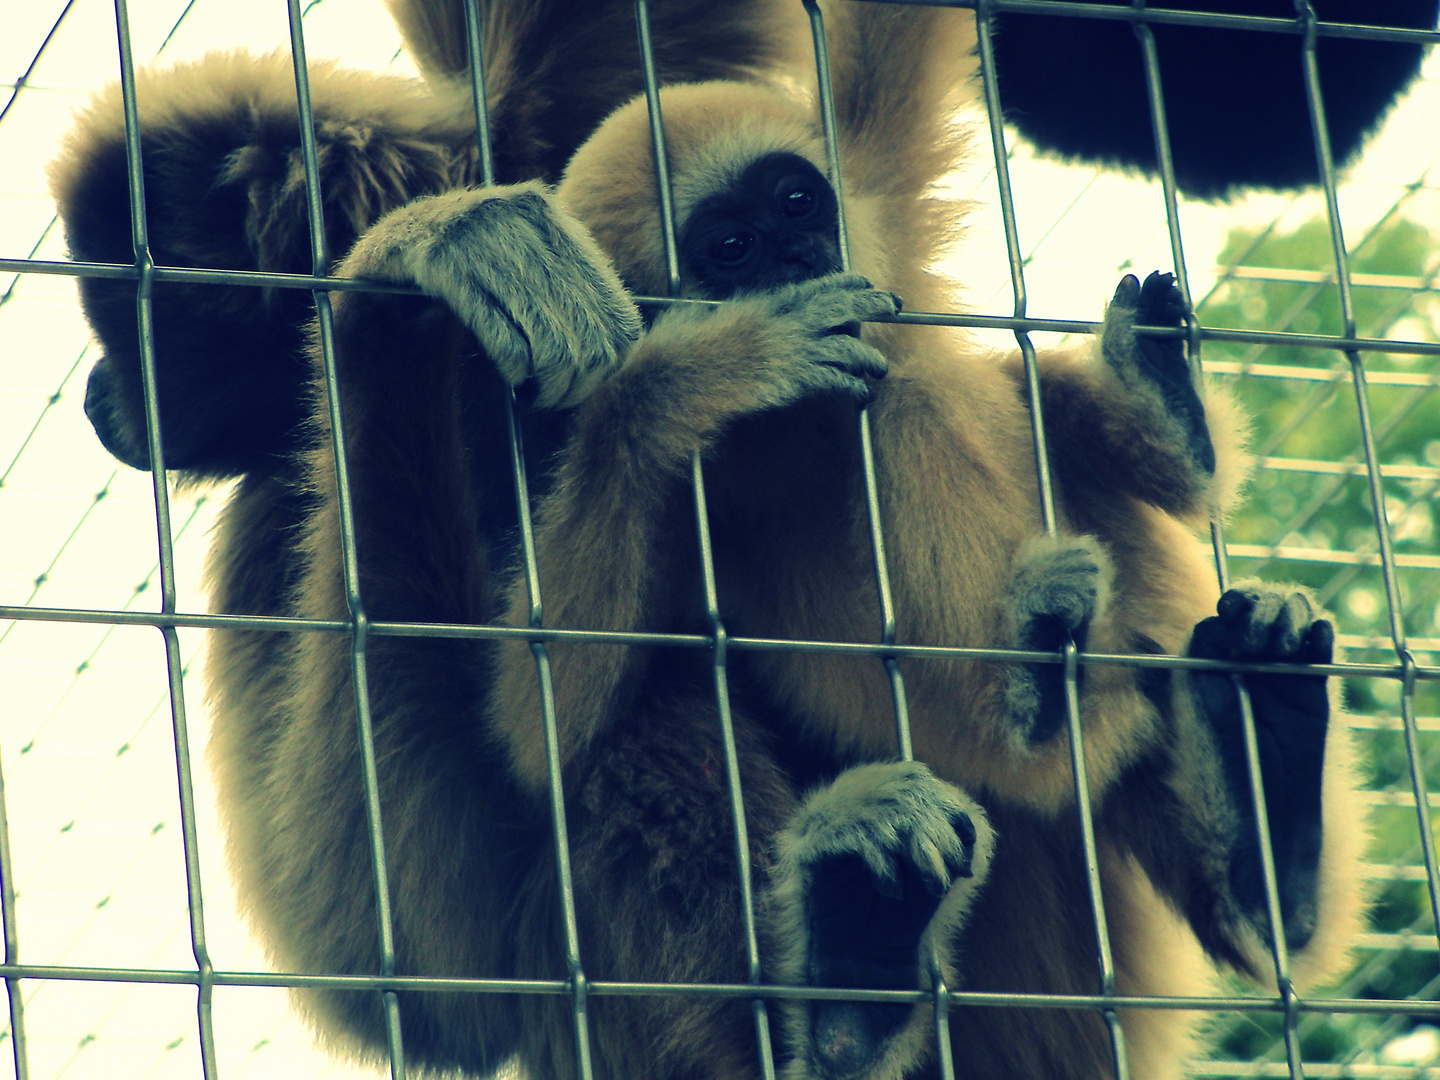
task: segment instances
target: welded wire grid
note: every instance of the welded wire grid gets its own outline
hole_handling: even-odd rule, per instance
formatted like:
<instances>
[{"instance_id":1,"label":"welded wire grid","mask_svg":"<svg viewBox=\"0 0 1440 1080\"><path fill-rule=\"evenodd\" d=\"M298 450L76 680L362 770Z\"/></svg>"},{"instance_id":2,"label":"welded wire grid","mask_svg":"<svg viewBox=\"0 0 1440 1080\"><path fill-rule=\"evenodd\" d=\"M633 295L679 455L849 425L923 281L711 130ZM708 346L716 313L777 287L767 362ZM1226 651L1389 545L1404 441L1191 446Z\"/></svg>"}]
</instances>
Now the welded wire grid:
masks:
<instances>
[{"instance_id":1,"label":"welded wire grid","mask_svg":"<svg viewBox=\"0 0 1440 1080\"><path fill-rule=\"evenodd\" d=\"M133 84L134 65L192 55L212 45L288 48L296 60L313 236L322 237L305 48L363 67L407 67L378 1L348 0L231 5L215 0L153 0L128 11L123 0L57 0L9 8L0 17L0 49L12 93L1 109L0 345L0 689L0 844L9 1018L1 1057L17 1076L302 1075L349 1071L318 1056L286 1010L280 987L308 980L270 971L234 915L199 748L206 720L198 690L199 628L212 625L198 580L207 527L225 492L175 491L111 462L95 443L79 407L93 350L74 303L73 274L103 273L135 280L142 302L153 282L188 276L149 263L143 214L131 212L137 259L132 267L68 267L41 173L75 105L116 78L126 86L134 207L140 206ZM1439 1058L1435 918L1436 876L1425 783L1439 771L1440 556L1435 551L1433 499L1440 482L1440 315L1435 278L1440 272L1440 74L1434 61L1358 166L1340 181L1320 139L1321 192L1252 197L1223 208L1188 202L1174 192L1153 42L1140 23L1162 177L1153 182L1038 160L992 119L989 146L954 183L990 206L954 267L970 288L970 313L907 314L1010 336L1033 363L1033 336L1089 331L1120 272L1172 268L1198 315L1188 332L1192 361L1235 386L1258 416L1256 499L1215 539L1234 575L1305 581L1335 613L1347 658L1349 722L1362 734L1377 828L1368 864L1379 901L1353 971L1328 997L1302 1000L1287 992L1284 947L1274 951L1280 996L1240 989L1198 1004L1215 1015L1210 1055L1191 1064L1196 1075L1418 1076ZM746 642L726 636L709 558L702 467L693 467L711 635L676 643L711 649L742 865L747 850L728 715L726 655ZM364 687L367 637L395 629L365 619L349 524L344 527L351 620L315 630L351 633L362 742L367 745L372 843L382 851ZM569 969L545 989L571 997L583 1056L588 995L628 989L586 981L570 889L563 890ZM1100 893L1091 888L1097 928L1096 997L1081 1000L1111 1019L1117 1074L1127 1071ZM1312 63L1316 36L1354 33L1301 17L1244 31L1294 34L1314 118L1323 111ZM569 883L553 705L544 693L558 870ZM333 377L325 274L335 254L315 241L314 277L285 283L314 290L327 369ZM522 531L533 605L529 629L542 689L548 685L540 588L526 519ZM393 988L384 858L375 859L385 969L348 985ZM715 989L754 1000L758 1054L771 1069L766 1000L742 986ZM833 130L820 15L810 6L826 132ZM403 1074L403 1016L388 992L391 1071ZM909 756L903 679L889 652L899 748ZM894 638L882 561L877 558L881 647ZM761 972L748 876L743 883L753 986ZM1081 778L1072 647L1065 654L1072 741ZM484 135L483 72L474 71L484 182L493 182ZM937 980L937 1011L984 1003ZM522 516L529 515L518 428L512 427L512 458ZM644 0L636 13L652 107L656 100ZM986 31L981 32L986 100L999 116ZM874 549L883 554L884 532L867 457ZM1038 456L1046 528L1055 527L1043 452ZM1094 839L1083 796L1080 842L1094 866ZM1026 5L994 0L980 14ZM843 186L830 140L832 179Z\"/></svg>"}]
</instances>

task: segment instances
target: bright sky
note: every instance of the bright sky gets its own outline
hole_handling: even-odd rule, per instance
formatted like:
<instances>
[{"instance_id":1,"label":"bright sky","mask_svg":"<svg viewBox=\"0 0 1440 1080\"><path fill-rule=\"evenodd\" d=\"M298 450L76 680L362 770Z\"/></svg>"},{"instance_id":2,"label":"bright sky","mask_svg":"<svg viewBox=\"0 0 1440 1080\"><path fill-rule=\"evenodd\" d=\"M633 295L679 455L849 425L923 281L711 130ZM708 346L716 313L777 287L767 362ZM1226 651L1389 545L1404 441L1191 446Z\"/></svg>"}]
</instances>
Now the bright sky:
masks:
<instances>
[{"instance_id":1,"label":"bright sky","mask_svg":"<svg viewBox=\"0 0 1440 1080\"><path fill-rule=\"evenodd\" d=\"M153 629L0 622L0 753L16 878L21 959L34 963L182 968L192 967L163 654ZM54 607L156 609L155 534L149 477L115 463L98 445L81 410L91 342L69 278L32 275L0 284L0 601ZM1122 270L1169 267L1171 257L1158 184L1036 160L1021 148L1012 169L1033 317L1097 319ZM193 989L52 982L26 985L31 1074L36 1079L199 1076ZM0 257L64 258L43 174L78 102L118 75L112 8L108 0L74 0L72 9L0 125ZM1356 237L1419 179L1429 176L1428 189L1409 200L1407 212L1439 227L1440 63L1440 54L1349 177L1341 199L1347 234ZM215 1010L222 1076L279 1078L352 1075L317 1051L278 990L217 990ZM203 758L202 637L181 633L197 780L206 927L215 966L228 970L264 967L263 956L234 911ZM159 56L166 63L217 48L271 49L286 43L287 18L282 0L196 0ZM316 0L305 21L309 53L359 66L410 70L380 0ZM1297 223L1322 211L1318 196L1256 196L1227 207L1183 204L1186 251L1197 296L1205 294L1227 228L1277 218ZM1012 308L998 214L986 213L955 264L977 310L1006 315ZM206 531L222 498L211 492L177 495L172 502L182 611L206 608L200 581ZM0 13L0 82L14 84L26 70L63 7L63 0L11 0ZM182 0L132 0L130 15L136 57L154 58L186 8ZM992 199L994 169L982 163L956 182ZM0 1047L0 1079L11 1069L8 1038Z\"/></svg>"}]
</instances>

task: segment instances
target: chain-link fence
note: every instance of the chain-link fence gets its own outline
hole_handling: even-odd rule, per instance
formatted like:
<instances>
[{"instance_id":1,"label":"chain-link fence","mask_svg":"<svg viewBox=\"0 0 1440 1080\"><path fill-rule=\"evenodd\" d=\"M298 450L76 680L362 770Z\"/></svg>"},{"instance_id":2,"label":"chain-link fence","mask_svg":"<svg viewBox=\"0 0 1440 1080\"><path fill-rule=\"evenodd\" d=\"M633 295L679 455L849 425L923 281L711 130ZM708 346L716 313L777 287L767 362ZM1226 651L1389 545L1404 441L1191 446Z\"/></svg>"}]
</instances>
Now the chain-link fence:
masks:
<instances>
[{"instance_id":1,"label":"chain-link fence","mask_svg":"<svg viewBox=\"0 0 1440 1080\"><path fill-rule=\"evenodd\" d=\"M202 631L228 620L207 610L199 577L207 527L225 492L176 490L112 463L95 444L79 406L93 349L74 305L72 277L86 273L136 282L142 298L155 282L243 279L150 264L143 215L134 214L135 265L68 264L41 171L90 87L119 79L126 88L130 159L140 152L133 100L135 66L216 44L283 45L295 56L303 129L310 132L305 47L373 68L404 61L379 4L323 0L257 15L199 1L128 6L73 1L8 9L1 17L12 94L0 113L1 196L0 267L10 278L0 301L0 727L0 854L13 1069L17 1076L313 1075L320 1066L286 1014L281 988L327 981L269 970L230 910L209 790L187 714L205 725L194 665ZM966 327L1033 356L1032 338L1089 333L1119 271L1173 268L1195 315L1187 347L1207 373L1232 383L1257 420L1253 495L1232 523L1213 529L1221 573L1307 583L1337 617L1348 703L1364 749L1376 839L1365 867L1377 899L1352 972L1327 996L1268 995L1237 985L1213 1000L1130 1005L1201 1008L1213 1014L1208 1056L1191 1067L1197 1075L1412 1076L1439 1062L1435 914L1440 887L1428 824L1440 729L1440 567L1433 508L1440 477L1440 306L1435 299L1440 263L1440 99L1433 62L1357 167L1340 178L1322 147L1319 191L1206 206L1179 197L1165 152L1155 182L1039 160L991 121L991 155L954 180L988 205L955 263L972 299L969 311L902 317ZM1290 33L1311 110L1324 108L1313 64L1317 39L1365 32L1302 18L1245 22L1234 33ZM1062 1002L1098 1010L1111 1022L1118 1073L1126 1069L1110 956L1100 947L1094 996ZM883 571L878 582L886 625L875 651L890 672L902 749L907 745L905 691L893 644L894 616ZM524 989L570 996L583 1047L586 995L658 992L657 988L560 979ZM385 991L394 1074L404 1072L399 1008L390 969L372 978L332 978L328 984ZM329 366L327 268L317 246L316 275L279 284L314 291ZM1052 9L1067 17L1111 17L1116 11L998 0L984 11ZM1156 104L1163 73L1143 18L1135 35ZM711 649L724 633L712 572L705 574L713 634L676 644ZM319 217L319 173L311 136L305 162L312 216ZM938 988L949 1008L985 1008L988 996ZM571 970L584 970L572 913L564 919ZM725 650L716 650L717 703L727 725ZM743 882L753 970L760 969L749 880ZM558 811L557 850L567 912L574 912ZM994 118L1003 102L987 61L985 95ZM811 11L824 101L823 22ZM770 986L755 1007L762 1032L778 990ZM498 980L448 980L478 992L504 992ZM1077 841L1093 855L1094 832L1083 814ZM381 814L371 785L369 802L376 855ZM547 678L544 635L534 645L539 678ZM1407 31L1391 38L1435 42L1440 33ZM552 807L564 806L559 777L551 773ZM876 507L874 465L865 459L866 486ZM653 91L654 62L643 46L647 89ZM374 623L370 635L417 629ZM153 341L141 337L146 366L153 370ZM1104 924L1103 898L1093 889L1094 916ZM748 986L712 990L750 998ZM886 525L871 521L878 551ZM1284 987L1285 956L1272 958ZM644 43L646 3L636 13Z\"/></svg>"}]
</instances>

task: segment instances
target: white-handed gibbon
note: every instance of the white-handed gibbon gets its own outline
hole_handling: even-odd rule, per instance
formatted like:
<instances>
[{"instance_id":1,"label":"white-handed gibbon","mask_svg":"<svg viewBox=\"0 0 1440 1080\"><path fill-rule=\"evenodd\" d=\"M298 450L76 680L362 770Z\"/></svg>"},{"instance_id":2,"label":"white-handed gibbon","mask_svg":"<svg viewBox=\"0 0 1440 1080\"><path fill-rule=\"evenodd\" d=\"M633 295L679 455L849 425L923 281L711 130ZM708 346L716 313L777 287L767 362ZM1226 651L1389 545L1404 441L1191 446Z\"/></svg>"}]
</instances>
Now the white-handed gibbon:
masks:
<instances>
[{"instance_id":1,"label":"white-handed gibbon","mask_svg":"<svg viewBox=\"0 0 1440 1080\"><path fill-rule=\"evenodd\" d=\"M865 321L955 302L934 264L960 219L932 188L966 148L952 110L973 92L973 17L963 11L851 4L828 15L853 273L840 273L836 212L812 99L793 80L703 82L662 92L686 294L726 303L641 317L630 294L663 292L666 276L645 104L624 104L575 151L556 190L535 182L477 191L458 106L447 129L384 111L338 71L317 80L325 192L344 275L417 285L424 295L334 294L334 327L363 598L371 620L525 625L502 411L508 383L522 391L537 490L536 539L547 626L688 632L705 626L687 463L705 456L719 594L731 633L808 640L873 641L878 625L854 408L869 403L900 642L1054 649L1069 635L1090 651L1313 662L1331 657L1332 631L1303 595L1256 584L1219 597L1191 530L1237 487L1237 422L1220 397L1200 406L1176 339L1137 337L1135 324L1178 325L1183 311L1168 275L1120 282L1095 356L1045 357L1041 391L1064 530L1044 538L1019 361L991 356L953 330ZM736 743L764 927L765 976L777 982L882 988L923 987L932 946L952 988L1089 994L1099 975L1056 667L903 658L917 762L896 762L889 686L876 659L810 652L734 651L730 665ZM535 666L524 643L374 635L368 644L370 690L400 973L554 979L566 977ZM746 962L724 758L707 656L683 649L551 643L583 966L590 980L745 982ZM1264 979L1268 923L1240 726L1230 676L1089 666L1080 699L1109 927L1122 992L1199 992L1214 961ZM333 635L222 631L212 645L213 752L241 895L279 967L304 971L375 972L379 956L347 640ZM240 475L211 556L216 611L344 618L329 416L285 300L155 286L166 461L196 476ZM157 262L306 270L294 112L274 85L284 64L228 58L142 83L141 114ZM1333 973L1359 917L1355 859L1364 829L1350 793L1349 748L1320 676L1250 675L1286 940L1302 983ZM760 1074L749 1004L727 998L594 996L587 1005L597 1076L742 1077ZM575 1073L569 1002L550 995L402 993L406 1055L428 1068L484 1076L514 1057L536 1078ZM776 1051L789 1078L891 1078L934 1069L928 1006L835 1001L787 1005ZM955 1067L962 1076L1091 1077L1110 1074L1107 1028L1092 1010L951 1007ZM76 257L125 261L124 176L113 104L88 116L57 173L57 190ZM107 447L144 466L132 296L92 279L83 296L105 350L86 409ZM324 1032L373 1054L384 1044L377 994L308 990L300 999ZM522 146L558 144L518 137L536 105L597 81L554 52L544 83L497 86L497 128ZM1123 1016L1135 1076L1176 1074L1189 1028L1176 1013L1136 1011ZM701 78L706 4L663 28L674 79ZM780 28L721 53L735 77L778 64L794 48ZM520 56L546 39L543 5L528 5L496 54ZM558 48L599 64L582 15ZM505 178L551 173L533 148ZM454 39L412 37L439 67ZM253 414L229 429L215 420L238 400Z\"/></svg>"}]
</instances>

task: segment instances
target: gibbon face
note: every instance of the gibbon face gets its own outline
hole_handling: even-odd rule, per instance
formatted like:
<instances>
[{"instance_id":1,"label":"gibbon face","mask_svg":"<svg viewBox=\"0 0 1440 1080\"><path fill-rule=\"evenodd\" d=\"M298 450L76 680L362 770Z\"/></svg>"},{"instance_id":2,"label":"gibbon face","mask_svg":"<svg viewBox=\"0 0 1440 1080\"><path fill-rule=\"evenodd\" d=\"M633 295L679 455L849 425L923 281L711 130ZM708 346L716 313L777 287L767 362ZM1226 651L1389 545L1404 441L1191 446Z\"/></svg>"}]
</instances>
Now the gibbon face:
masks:
<instances>
[{"instance_id":1,"label":"gibbon face","mask_svg":"<svg viewBox=\"0 0 1440 1080\"><path fill-rule=\"evenodd\" d=\"M840 271L841 265L838 242L837 201L827 180L812 163L793 153L770 153L750 162L731 185L703 199L686 218L678 242L684 275L707 299L725 299L740 293L769 290L779 286Z\"/></svg>"},{"instance_id":2,"label":"gibbon face","mask_svg":"<svg viewBox=\"0 0 1440 1080\"><path fill-rule=\"evenodd\" d=\"M666 87L661 91L684 296L721 300L742 293L760 292L840 271L837 198L824 174L824 146L807 106L774 87L736 82L713 82ZM637 98L613 113L575 154L557 191L558 200L587 226L632 292L664 295L668 285L649 119L644 98Z\"/></svg>"}]
</instances>

